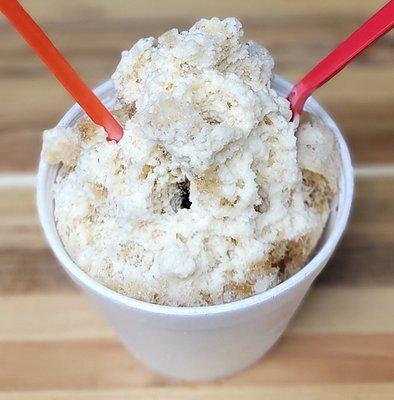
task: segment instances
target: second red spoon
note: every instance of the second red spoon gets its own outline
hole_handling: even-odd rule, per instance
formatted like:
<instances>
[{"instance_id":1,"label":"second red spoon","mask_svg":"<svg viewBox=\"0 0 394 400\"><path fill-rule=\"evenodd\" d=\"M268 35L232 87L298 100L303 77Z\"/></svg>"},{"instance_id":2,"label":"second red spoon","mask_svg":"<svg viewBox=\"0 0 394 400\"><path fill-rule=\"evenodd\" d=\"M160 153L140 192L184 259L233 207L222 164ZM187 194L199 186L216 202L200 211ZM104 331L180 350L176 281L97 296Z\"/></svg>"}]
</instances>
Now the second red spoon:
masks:
<instances>
[{"instance_id":1,"label":"second red spoon","mask_svg":"<svg viewBox=\"0 0 394 400\"><path fill-rule=\"evenodd\" d=\"M302 113L304 104L313 91L317 89L343 69L348 63L379 38L393 28L394 22L394 0L391 0L381 9L351 35L318 64L295 85L288 97L293 114L293 120Z\"/></svg>"}]
</instances>

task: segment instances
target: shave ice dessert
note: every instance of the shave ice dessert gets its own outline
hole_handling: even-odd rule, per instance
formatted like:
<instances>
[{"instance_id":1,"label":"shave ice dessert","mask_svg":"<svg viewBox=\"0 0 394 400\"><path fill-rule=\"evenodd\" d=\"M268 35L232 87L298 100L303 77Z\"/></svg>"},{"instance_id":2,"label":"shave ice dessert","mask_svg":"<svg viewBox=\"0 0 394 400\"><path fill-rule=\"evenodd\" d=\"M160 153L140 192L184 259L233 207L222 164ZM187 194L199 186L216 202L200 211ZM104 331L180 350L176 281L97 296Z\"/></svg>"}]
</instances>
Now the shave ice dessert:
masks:
<instances>
[{"instance_id":1,"label":"shave ice dessert","mask_svg":"<svg viewBox=\"0 0 394 400\"><path fill-rule=\"evenodd\" d=\"M54 214L59 235L68 253L79 267L97 281L119 293L148 302L174 306L203 306L239 300L274 287L301 269L312 256L329 216L331 199L338 191L339 153L334 134L316 117L310 116L300 124L292 122L289 102L272 88L274 61L269 52L257 43L244 41L241 23L236 18L199 20L189 31L170 30L159 37L141 39L128 51L124 51L112 79L116 94L116 103L112 111L124 127L124 136L118 143L107 141L104 129L83 118L73 127L57 127L44 132L43 157L50 164L59 166L53 189Z\"/></svg>"}]
</instances>

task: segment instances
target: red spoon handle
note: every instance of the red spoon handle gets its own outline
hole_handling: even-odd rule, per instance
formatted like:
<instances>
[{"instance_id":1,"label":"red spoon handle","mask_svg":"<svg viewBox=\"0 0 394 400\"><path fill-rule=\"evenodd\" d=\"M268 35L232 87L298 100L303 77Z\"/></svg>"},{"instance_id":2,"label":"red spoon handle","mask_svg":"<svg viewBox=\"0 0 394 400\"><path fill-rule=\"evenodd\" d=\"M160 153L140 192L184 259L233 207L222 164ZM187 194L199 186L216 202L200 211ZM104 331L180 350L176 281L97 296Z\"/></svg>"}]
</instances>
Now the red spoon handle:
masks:
<instances>
[{"instance_id":1,"label":"red spoon handle","mask_svg":"<svg viewBox=\"0 0 394 400\"><path fill-rule=\"evenodd\" d=\"M41 59L53 73L59 81L64 87L74 98L85 111L88 116L98 125L103 126L108 135L108 140L120 140L123 134L123 129L89 87L83 82L75 71L40 28L23 8L16 0L0 0L0 10L20 33Z\"/></svg>"},{"instance_id":2,"label":"red spoon handle","mask_svg":"<svg viewBox=\"0 0 394 400\"><path fill-rule=\"evenodd\" d=\"M317 89L343 69L348 63L362 52L366 48L387 32L393 28L394 22L394 0L391 0L327 56L299 81L293 88L288 97L293 113L293 118L301 113L305 102L315 89Z\"/></svg>"}]
</instances>

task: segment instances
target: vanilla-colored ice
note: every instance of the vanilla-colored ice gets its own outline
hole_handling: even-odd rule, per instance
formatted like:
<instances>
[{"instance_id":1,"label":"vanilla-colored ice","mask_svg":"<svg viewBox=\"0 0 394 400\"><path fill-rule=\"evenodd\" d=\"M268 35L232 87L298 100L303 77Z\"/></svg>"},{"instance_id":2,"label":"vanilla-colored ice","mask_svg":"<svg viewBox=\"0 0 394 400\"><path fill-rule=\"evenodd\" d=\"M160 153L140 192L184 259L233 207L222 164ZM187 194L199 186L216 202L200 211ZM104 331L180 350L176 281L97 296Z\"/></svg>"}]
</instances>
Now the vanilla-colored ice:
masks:
<instances>
[{"instance_id":1,"label":"vanilla-colored ice","mask_svg":"<svg viewBox=\"0 0 394 400\"><path fill-rule=\"evenodd\" d=\"M297 128L291 121L290 104L271 87L274 61L267 50L253 42L244 43L241 23L233 18L200 20L188 31L171 30L158 38L141 39L129 51L125 51L112 78L117 94L116 114L125 127L124 136L118 143L106 141L105 132L84 119L72 128L58 127L44 132L43 157L51 164L61 164L53 191L57 228L67 251L77 264L92 277L114 290L144 301L177 306L216 304L246 297L274 286L300 269L309 259L324 228L330 211L330 199L336 191L339 166L337 145L333 133L315 117Z\"/></svg>"}]
</instances>

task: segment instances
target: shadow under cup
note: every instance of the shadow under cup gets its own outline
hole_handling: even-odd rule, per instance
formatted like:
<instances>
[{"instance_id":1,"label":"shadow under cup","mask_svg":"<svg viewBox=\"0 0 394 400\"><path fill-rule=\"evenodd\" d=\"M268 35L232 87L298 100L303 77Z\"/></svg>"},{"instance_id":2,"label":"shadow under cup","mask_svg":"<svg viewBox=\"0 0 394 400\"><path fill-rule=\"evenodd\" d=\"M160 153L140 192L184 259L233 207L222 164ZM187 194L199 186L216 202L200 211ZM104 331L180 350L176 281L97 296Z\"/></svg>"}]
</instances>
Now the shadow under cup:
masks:
<instances>
[{"instance_id":1,"label":"shadow under cup","mask_svg":"<svg viewBox=\"0 0 394 400\"><path fill-rule=\"evenodd\" d=\"M324 110L314 99L310 98L306 104L305 109L321 118L334 132L340 148L341 166L338 195L332 201L331 214L315 255L307 265L292 277L273 288L240 301L219 305L199 307L175 307L152 304L130 298L110 290L90 277L75 264L65 250L57 232L53 214L53 202L51 190L58 168L49 165L41 159L38 173L37 190L37 203L40 220L47 239L54 253L67 273L92 299L96 306L104 315L113 327L120 339L136 358L157 372L176 379L189 380L211 380L227 376L241 370L259 360L281 336L313 281L324 267L331 256L347 224L353 195L353 172L348 148L336 124ZM108 81L96 89L96 93L108 107L114 104L114 91L112 83ZM65 115L58 124L64 126L72 126L82 114L80 107L75 104ZM286 96L292 85L280 77L275 77L273 86L281 95Z\"/></svg>"}]
</instances>

